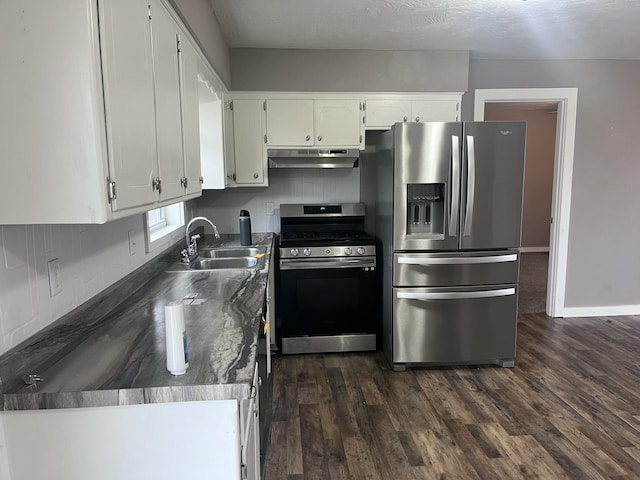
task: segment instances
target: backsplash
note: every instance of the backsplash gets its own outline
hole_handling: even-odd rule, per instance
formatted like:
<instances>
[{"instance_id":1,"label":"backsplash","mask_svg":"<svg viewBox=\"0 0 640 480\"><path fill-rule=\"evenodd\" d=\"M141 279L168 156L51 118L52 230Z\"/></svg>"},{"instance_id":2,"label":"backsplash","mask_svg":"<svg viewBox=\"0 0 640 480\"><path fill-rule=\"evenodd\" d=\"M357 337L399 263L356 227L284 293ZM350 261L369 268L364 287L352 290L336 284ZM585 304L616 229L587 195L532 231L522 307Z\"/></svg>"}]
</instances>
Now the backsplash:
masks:
<instances>
[{"instance_id":1,"label":"backsplash","mask_svg":"<svg viewBox=\"0 0 640 480\"><path fill-rule=\"evenodd\" d=\"M285 203L311 203L360 202L360 168L351 169L269 170L270 187L246 187L223 190L208 190L192 203L197 214L210 218L222 233L239 233L238 215L241 208L250 211L253 232L279 232L279 205ZM273 215L267 215L267 203L273 204Z\"/></svg>"},{"instance_id":2,"label":"backsplash","mask_svg":"<svg viewBox=\"0 0 640 480\"><path fill-rule=\"evenodd\" d=\"M150 254L145 253L145 248L142 213L102 225L0 225L0 355L15 346L33 334L69 312L169 247L169 241L160 245ZM57 258L59 262L59 293L51 297L47 262ZM129 231L135 244L130 255Z\"/></svg>"},{"instance_id":3,"label":"backsplash","mask_svg":"<svg viewBox=\"0 0 640 480\"><path fill-rule=\"evenodd\" d=\"M72 310L165 250L169 245L168 240L148 255L145 251L142 213L102 225L0 225L0 355ZM279 231L279 204L286 203L360 202L360 172L358 168L329 170L281 170L269 172L271 185L267 187L229 189L221 191L205 191L202 197L189 203L186 215L187 220L197 214L207 216L217 225L221 233L237 233L239 209L250 210L253 232ZM51 296L49 281L48 262L57 258L59 262L59 293ZM134 254L130 254L129 231L135 241ZM273 203L274 215L267 215L267 203Z\"/></svg>"}]
</instances>

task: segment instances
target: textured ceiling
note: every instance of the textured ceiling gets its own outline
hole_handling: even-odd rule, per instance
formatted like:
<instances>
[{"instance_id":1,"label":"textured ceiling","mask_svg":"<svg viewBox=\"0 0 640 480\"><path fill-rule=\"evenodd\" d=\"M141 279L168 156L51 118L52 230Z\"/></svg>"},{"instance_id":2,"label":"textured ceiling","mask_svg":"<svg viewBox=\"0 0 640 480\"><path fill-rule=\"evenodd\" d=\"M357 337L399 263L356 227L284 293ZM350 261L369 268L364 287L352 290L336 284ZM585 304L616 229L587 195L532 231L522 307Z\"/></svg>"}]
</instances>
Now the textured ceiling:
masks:
<instances>
[{"instance_id":1,"label":"textured ceiling","mask_svg":"<svg viewBox=\"0 0 640 480\"><path fill-rule=\"evenodd\" d=\"M469 50L472 58L549 59L640 59L640 0L370 0L210 0L229 47L237 48L362 49L403 50Z\"/></svg>"}]
</instances>

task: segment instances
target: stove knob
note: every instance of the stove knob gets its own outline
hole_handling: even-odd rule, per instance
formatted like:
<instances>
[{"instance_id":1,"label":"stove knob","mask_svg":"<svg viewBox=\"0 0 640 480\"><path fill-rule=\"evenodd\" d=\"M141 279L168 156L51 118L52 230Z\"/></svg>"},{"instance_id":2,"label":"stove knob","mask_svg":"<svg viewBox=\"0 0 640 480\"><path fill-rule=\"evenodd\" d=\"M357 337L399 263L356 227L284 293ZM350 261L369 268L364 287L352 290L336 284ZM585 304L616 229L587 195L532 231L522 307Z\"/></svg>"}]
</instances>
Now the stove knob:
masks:
<instances>
[{"instance_id":1,"label":"stove knob","mask_svg":"<svg viewBox=\"0 0 640 480\"><path fill-rule=\"evenodd\" d=\"M344 250L345 255L350 256L352 253L352 249L350 247L346 247Z\"/></svg>"},{"instance_id":2,"label":"stove knob","mask_svg":"<svg viewBox=\"0 0 640 480\"><path fill-rule=\"evenodd\" d=\"M296 248L292 248L290 252L291 256L296 257L299 255L299 250Z\"/></svg>"},{"instance_id":3,"label":"stove knob","mask_svg":"<svg viewBox=\"0 0 640 480\"><path fill-rule=\"evenodd\" d=\"M357 253L360 255L364 255L365 253L365 249L362 247L358 247L357 249Z\"/></svg>"},{"instance_id":4,"label":"stove knob","mask_svg":"<svg viewBox=\"0 0 640 480\"><path fill-rule=\"evenodd\" d=\"M307 256L311 255L311 249L307 248L306 247L303 251L304 255Z\"/></svg>"}]
</instances>

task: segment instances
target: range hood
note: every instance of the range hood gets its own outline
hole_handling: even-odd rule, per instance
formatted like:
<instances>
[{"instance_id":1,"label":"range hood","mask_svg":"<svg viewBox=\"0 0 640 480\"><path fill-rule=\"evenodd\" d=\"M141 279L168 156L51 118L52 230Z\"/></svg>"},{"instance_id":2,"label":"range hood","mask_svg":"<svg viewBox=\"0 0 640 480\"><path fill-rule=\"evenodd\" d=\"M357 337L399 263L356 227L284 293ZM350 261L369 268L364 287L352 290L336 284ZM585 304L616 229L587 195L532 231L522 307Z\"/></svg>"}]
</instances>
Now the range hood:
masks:
<instances>
[{"instance_id":1,"label":"range hood","mask_svg":"<svg viewBox=\"0 0 640 480\"><path fill-rule=\"evenodd\" d=\"M354 148L348 149L329 149L316 148L312 149L267 149L267 155L269 164L269 168L311 168L320 169L343 168L352 168L358 166L359 150Z\"/></svg>"}]
</instances>

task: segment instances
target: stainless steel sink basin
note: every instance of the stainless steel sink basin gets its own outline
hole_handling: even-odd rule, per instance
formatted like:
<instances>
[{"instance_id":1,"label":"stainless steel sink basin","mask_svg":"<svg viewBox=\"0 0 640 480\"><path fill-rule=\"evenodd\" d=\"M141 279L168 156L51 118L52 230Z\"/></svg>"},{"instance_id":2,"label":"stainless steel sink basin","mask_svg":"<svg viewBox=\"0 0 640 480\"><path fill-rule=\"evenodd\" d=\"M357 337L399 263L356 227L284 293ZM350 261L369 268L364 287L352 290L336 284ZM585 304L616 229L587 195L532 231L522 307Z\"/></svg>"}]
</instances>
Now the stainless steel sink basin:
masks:
<instances>
[{"instance_id":1,"label":"stainless steel sink basin","mask_svg":"<svg viewBox=\"0 0 640 480\"><path fill-rule=\"evenodd\" d=\"M204 257L213 258L247 257L251 257L259 253L259 249L255 247L230 247L226 248L220 248L202 249L199 254Z\"/></svg>"},{"instance_id":2,"label":"stainless steel sink basin","mask_svg":"<svg viewBox=\"0 0 640 480\"><path fill-rule=\"evenodd\" d=\"M211 270L237 268L248 268L255 267L258 261L256 258L250 257L233 257L229 258L199 258L189 264L188 268L196 270Z\"/></svg>"}]
</instances>

